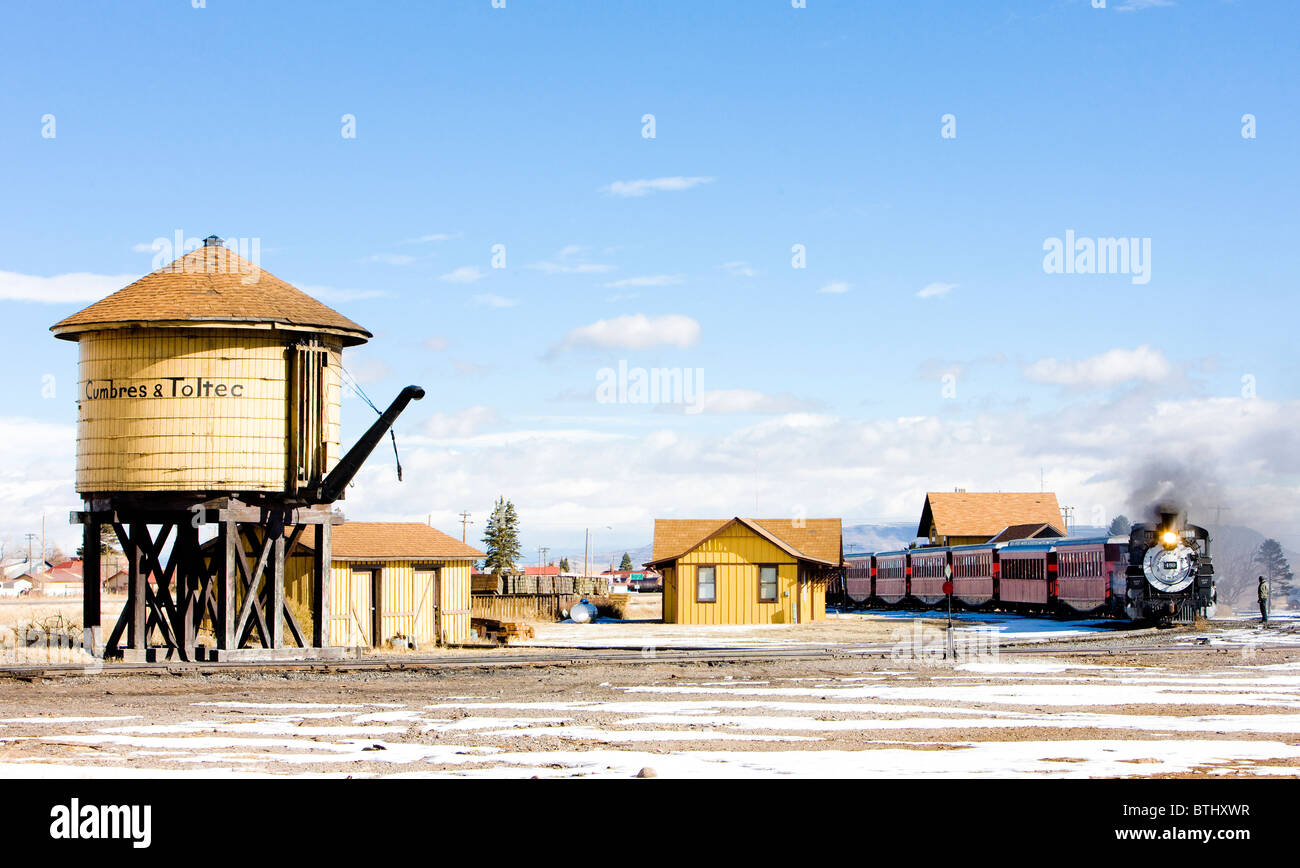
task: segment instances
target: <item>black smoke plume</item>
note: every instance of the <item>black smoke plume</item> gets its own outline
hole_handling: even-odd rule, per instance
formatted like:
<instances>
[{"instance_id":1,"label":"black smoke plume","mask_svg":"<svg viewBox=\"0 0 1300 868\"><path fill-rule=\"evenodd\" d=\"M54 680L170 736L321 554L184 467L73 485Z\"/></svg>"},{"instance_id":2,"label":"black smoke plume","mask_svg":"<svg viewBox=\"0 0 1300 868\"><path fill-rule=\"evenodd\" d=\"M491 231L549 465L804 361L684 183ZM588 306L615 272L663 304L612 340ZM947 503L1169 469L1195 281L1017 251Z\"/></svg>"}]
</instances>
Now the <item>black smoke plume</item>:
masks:
<instances>
[{"instance_id":1,"label":"black smoke plume","mask_svg":"<svg viewBox=\"0 0 1300 868\"><path fill-rule=\"evenodd\" d=\"M1226 507L1221 486L1210 463L1197 460L1159 457L1150 459L1133 473L1134 487L1128 498L1128 508L1136 520L1150 523L1159 522L1161 513L1175 512L1194 524L1207 525L1214 521L1219 507Z\"/></svg>"}]
</instances>

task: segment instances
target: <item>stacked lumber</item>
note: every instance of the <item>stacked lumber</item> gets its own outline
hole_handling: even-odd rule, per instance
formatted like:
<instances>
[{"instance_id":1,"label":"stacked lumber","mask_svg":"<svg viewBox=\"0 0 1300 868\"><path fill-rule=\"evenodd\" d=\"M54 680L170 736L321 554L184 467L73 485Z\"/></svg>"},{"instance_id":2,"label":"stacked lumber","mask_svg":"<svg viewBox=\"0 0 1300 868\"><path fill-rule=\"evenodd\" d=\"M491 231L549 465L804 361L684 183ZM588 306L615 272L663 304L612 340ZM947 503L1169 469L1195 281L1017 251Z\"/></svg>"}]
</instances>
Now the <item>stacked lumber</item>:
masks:
<instances>
[{"instance_id":1,"label":"stacked lumber","mask_svg":"<svg viewBox=\"0 0 1300 868\"><path fill-rule=\"evenodd\" d=\"M485 618L471 618L471 628L481 637L503 645L514 639L534 639L534 631L531 625L520 622L514 622Z\"/></svg>"}]
</instances>

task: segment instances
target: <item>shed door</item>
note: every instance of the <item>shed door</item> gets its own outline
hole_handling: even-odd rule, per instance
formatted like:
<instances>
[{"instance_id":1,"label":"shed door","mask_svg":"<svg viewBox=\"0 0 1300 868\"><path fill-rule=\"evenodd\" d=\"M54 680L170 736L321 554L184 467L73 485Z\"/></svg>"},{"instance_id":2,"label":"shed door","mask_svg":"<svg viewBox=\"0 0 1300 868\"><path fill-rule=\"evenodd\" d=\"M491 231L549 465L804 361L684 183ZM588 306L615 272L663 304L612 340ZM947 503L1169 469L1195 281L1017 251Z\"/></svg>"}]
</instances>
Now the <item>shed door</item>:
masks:
<instances>
[{"instance_id":1,"label":"shed door","mask_svg":"<svg viewBox=\"0 0 1300 868\"><path fill-rule=\"evenodd\" d=\"M378 581L375 570L370 569L353 569L350 575L350 594L349 598L351 626L348 634L356 640L354 644L373 647L378 632L375 628L376 605L374 591L374 586Z\"/></svg>"},{"instance_id":2,"label":"shed door","mask_svg":"<svg viewBox=\"0 0 1300 868\"><path fill-rule=\"evenodd\" d=\"M422 647L430 643L440 644L441 639L440 570L435 567L417 567L414 572L414 599L415 603L412 634L417 644Z\"/></svg>"}]
</instances>

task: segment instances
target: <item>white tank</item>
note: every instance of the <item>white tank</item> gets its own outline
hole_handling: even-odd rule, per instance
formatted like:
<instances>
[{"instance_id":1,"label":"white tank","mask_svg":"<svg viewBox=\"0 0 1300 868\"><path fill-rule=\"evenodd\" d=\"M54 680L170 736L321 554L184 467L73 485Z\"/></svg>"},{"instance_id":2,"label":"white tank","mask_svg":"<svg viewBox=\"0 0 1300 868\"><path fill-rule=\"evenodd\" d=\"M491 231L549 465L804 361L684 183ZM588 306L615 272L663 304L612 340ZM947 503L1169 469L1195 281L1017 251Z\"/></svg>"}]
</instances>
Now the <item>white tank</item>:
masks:
<instances>
[{"instance_id":1,"label":"white tank","mask_svg":"<svg viewBox=\"0 0 1300 868\"><path fill-rule=\"evenodd\" d=\"M599 610L584 597L579 603L574 605L570 611L570 619L575 623L587 623L594 622Z\"/></svg>"}]
</instances>

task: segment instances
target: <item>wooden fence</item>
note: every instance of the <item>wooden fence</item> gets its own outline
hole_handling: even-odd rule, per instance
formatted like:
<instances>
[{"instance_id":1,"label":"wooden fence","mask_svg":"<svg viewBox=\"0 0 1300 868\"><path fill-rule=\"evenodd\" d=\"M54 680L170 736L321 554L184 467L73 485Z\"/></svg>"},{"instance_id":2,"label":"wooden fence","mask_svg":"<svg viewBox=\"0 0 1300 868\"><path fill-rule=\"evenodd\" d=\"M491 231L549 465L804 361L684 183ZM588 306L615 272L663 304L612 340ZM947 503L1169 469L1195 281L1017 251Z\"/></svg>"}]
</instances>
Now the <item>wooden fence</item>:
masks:
<instances>
[{"instance_id":1,"label":"wooden fence","mask_svg":"<svg viewBox=\"0 0 1300 868\"><path fill-rule=\"evenodd\" d=\"M474 595L471 600L472 618L486 618L509 621L513 620L555 622L562 620L562 610L566 608L565 602L574 600L571 594L506 594L502 595Z\"/></svg>"}]
</instances>

